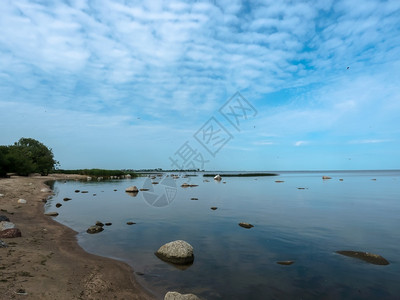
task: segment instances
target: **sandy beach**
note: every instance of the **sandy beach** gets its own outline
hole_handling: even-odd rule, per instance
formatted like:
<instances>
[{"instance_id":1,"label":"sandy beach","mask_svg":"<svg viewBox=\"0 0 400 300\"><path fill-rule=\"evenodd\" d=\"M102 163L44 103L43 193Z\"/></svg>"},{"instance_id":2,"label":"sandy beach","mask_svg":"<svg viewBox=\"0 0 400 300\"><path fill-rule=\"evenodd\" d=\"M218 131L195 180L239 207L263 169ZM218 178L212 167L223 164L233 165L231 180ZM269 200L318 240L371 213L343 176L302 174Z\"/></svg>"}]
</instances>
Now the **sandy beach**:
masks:
<instances>
[{"instance_id":1,"label":"sandy beach","mask_svg":"<svg viewBox=\"0 0 400 300\"><path fill-rule=\"evenodd\" d=\"M44 182L51 180L78 179L78 176L56 174L44 177L39 176L29 177L13 177L5 179L0 179L0 200L0 215L8 217L22 233L22 237L0 239L9 246L0 250L0 299L121 299L155 299L152 295L141 287L135 280L132 268L125 263L87 253L77 244L76 232L58 223L48 216L44 216L44 202L52 191L45 192L41 190L49 187ZM18 199L25 199L27 203L18 203Z\"/></svg>"}]
</instances>

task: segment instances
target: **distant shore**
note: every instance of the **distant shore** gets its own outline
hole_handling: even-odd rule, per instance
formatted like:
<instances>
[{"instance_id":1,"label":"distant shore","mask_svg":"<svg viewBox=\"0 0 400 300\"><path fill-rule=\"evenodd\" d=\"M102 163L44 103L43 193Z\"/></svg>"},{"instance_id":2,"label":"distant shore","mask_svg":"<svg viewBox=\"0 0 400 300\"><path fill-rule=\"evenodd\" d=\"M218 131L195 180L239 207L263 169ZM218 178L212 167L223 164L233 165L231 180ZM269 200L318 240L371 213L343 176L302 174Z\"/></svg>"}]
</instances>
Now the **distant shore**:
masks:
<instances>
[{"instance_id":1,"label":"distant shore","mask_svg":"<svg viewBox=\"0 0 400 300\"><path fill-rule=\"evenodd\" d=\"M2 241L8 244L8 248L0 248L0 286L1 294L0 299L23 299L21 295L27 294L27 299L61 300L80 299L155 299L152 295L138 284L135 279L132 268L125 263L111 259L90 254L86 252L78 245L76 237L77 232L57 222L50 217L44 215L44 202L52 192L44 182L53 180L86 179L86 176L76 175L53 174L48 176L20 177L14 176L4 179L0 179L0 215L7 217L22 232L22 237L10 238L1 238ZM18 203L18 199L24 199L27 203Z\"/></svg>"}]
</instances>

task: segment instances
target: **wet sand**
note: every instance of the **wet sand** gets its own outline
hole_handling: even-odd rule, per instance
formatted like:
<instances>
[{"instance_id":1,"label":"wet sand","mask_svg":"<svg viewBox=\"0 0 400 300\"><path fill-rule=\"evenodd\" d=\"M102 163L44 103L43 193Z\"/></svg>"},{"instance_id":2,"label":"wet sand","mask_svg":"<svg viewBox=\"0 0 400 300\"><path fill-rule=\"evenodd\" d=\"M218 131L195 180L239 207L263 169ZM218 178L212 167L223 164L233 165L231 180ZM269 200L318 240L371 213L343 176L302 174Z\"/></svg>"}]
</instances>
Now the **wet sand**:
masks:
<instances>
[{"instance_id":1,"label":"wet sand","mask_svg":"<svg viewBox=\"0 0 400 300\"><path fill-rule=\"evenodd\" d=\"M87 253L77 244L76 232L69 228L56 222L50 217L44 215L44 200L52 193L40 191L48 187L45 182L51 180L77 179L80 175L66 175L56 174L51 176L15 177L0 180L0 194L4 194L0 199L0 214L8 217L21 231L22 237L0 239L8 244L8 248L0 248L0 299L69 299L156 299L153 295L140 286L135 280L132 268L125 263ZM27 200L25 204L17 203L20 198ZM27 293L22 295L17 293Z\"/></svg>"}]
</instances>

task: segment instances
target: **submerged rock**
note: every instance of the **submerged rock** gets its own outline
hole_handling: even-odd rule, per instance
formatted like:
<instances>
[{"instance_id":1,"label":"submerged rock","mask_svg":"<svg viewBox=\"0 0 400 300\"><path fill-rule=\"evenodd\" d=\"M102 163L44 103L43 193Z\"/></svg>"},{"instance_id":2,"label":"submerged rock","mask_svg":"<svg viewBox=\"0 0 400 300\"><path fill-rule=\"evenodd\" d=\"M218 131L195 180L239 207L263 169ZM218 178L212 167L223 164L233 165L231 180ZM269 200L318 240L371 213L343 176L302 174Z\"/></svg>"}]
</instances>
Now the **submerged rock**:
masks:
<instances>
[{"instance_id":1,"label":"submerged rock","mask_svg":"<svg viewBox=\"0 0 400 300\"><path fill-rule=\"evenodd\" d=\"M193 248L190 244L185 241L181 240L177 240L168 243L160 247L155 254L159 258L165 261L170 263L182 265L189 264L193 263L194 259Z\"/></svg>"},{"instance_id":2,"label":"submerged rock","mask_svg":"<svg viewBox=\"0 0 400 300\"><path fill-rule=\"evenodd\" d=\"M67 197L62 200L64 201L69 201L73 199Z\"/></svg>"},{"instance_id":3,"label":"submerged rock","mask_svg":"<svg viewBox=\"0 0 400 300\"><path fill-rule=\"evenodd\" d=\"M105 226L111 226L113 224L111 222L107 222L106 224L105 222Z\"/></svg>"},{"instance_id":4,"label":"submerged rock","mask_svg":"<svg viewBox=\"0 0 400 300\"><path fill-rule=\"evenodd\" d=\"M213 210L217 210L217 207L212 207L209 209Z\"/></svg>"},{"instance_id":5,"label":"submerged rock","mask_svg":"<svg viewBox=\"0 0 400 300\"><path fill-rule=\"evenodd\" d=\"M21 231L17 228L9 228L11 229L7 229L0 231L0 238L12 238L21 237Z\"/></svg>"},{"instance_id":6,"label":"submerged rock","mask_svg":"<svg viewBox=\"0 0 400 300\"><path fill-rule=\"evenodd\" d=\"M137 223L133 222L130 221L125 224L129 225L133 225Z\"/></svg>"},{"instance_id":7,"label":"submerged rock","mask_svg":"<svg viewBox=\"0 0 400 300\"><path fill-rule=\"evenodd\" d=\"M254 225L244 222L240 222L239 225L240 226L244 228L249 229L253 227L254 227Z\"/></svg>"},{"instance_id":8,"label":"submerged rock","mask_svg":"<svg viewBox=\"0 0 400 300\"><path fill-rule=\"evenodd\" d=\"M333 179L331 177L327 176L322 176L322 179L326 180L329 179Z\"/></svg>"},{"instance_id":9,"label":"submerged rock","mask_svg":"<svg viewBox=\"0 0 400 300\"><path fill-rule=\"evenodd\" d=\"M168 291L164 298L164 300L200 300L200 298L193 294L181 294L177 292L171 291L169 293Z\"/></svg>"},{"instance_id":10,"label":"submerged rock","mask_svg":"<svg viewBox=\"0 0 400 300\"><path fill-rule=\"evenodd\" d=\"M336 253L346 256L354 258L360 259L366 262L377 265L389 265L389 262L383 257L379 255L366 252L356 251L336 251Z\"/></svg>"},{"instance_id":11,"label":"submerged rock","mask_svg":"<svg viewBox=\"0 0 400 300\"><path fill-rule=\"evenodd\" d=\"M125 192L132 193L138 193L139 190L138 189L136 186L131 186L127 188L126 188Z\"/></svg>"},{"instance_id":12,"label":"submerged rock","mask_svg":"<svg viewBox=\"0 0 400 300\"><path fill-rule=\"evenodd\" d=\"M274 182L279 183L283 183L285 181L281 180L277 180Z\"/></svg>"},{"instance_id":13,"label":"submerged rock","mask_svg":"<svg viewBox=\"0 0 400 300\"><path fill-rule=\"evenodd\" d=\"M278 261L277 264L284 265L291 265L295 262L290 260L289 260L287 261Z\"/></svg>"},{"instance_id":14,"label":"submerged rock","mask_svg":"<svg viewBox=\"0 0 400 300\"><path fill-rule=\"evenodd\" d=\"M81 193L88 193L88 191L81 191Z\"/></svg>"},{"instance_id":15,"label":"submerged rock","mask_svg":"<svg viewBox=\"0 0 400 300\"><path fill-rule=\"evenodd\" d=\"M104 230L103 227L96 225L92 225L94 226L90 226L87 230L87 233L92 234L98 233Z\"/></svg>"}]
</instances>

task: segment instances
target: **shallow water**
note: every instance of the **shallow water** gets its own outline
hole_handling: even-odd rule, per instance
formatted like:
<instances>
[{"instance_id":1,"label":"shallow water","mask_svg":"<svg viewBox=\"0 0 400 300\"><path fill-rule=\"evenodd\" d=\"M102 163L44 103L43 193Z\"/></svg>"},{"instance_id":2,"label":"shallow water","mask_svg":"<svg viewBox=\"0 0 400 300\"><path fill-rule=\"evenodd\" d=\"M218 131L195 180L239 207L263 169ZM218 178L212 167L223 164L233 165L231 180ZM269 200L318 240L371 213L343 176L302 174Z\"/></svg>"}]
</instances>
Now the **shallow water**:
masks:
<instances>
[{"instance_id":1,"label":"shallow water","mask_svg":"<svg viewBox=\"0 0 400 300\"><path fill-rule=\"evenodd\" d=\"M46 205L46 211L57 211L61 214L55 219L77 231L79 244L89 252L126 261L140 274L136 277L145 286L161 296L168 290L194 293L206 299L398 299L400 292L400 266L399 262L400 234L400 171L366 171L362 172L282 172L276 177L225 177L226 184L201 176L178 179L165 185L161 178L155 179L161 184L151 185L155 193L141 192L135 197L123 192L127 186L135 185L139 188L149 185L149 178L102 182L55 182L54 187L55 195ZM182 238L194 247L195 259L194 264L183 270L160 260L153 254L162 244ZM336 250L357 250L380 254L391 263L386 266L372 265L360 260L335 254ZM97 221L112 222L112 226L105 226L102 233L91 235L86 233L86 229ZM238 222L247 222L255 225L250 230L238 226ZM200 185L192 188L180 188L183 182ZM286 260L294 260L294 264L288 266L276 264ZM74 193L76 189L86 190L90 193ZM331 180L322 180L322 175L332 176ZM63 197L71 197L72 201L64 202ZM159 207L153 206L169 202L167 206ZM126 225L127 221L134 221L136 225ZM59 208L54 207L57 202L64 204ZM211 210L210 206L217 206L218 210Z\"/></svg>"}]
</instances>

